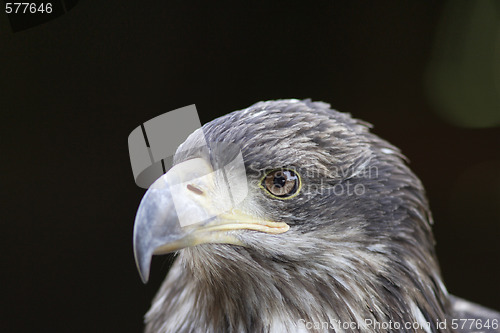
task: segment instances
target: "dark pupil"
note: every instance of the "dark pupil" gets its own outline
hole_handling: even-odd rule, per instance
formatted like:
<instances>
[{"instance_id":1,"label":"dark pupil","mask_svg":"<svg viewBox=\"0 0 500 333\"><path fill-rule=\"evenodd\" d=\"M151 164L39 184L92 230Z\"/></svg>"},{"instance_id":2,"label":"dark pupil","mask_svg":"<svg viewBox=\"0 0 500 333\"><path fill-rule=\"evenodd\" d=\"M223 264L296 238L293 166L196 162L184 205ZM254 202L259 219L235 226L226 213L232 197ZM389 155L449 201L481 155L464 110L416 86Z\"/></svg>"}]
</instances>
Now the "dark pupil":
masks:
<instances>
[{"instance_id":1,"label":"dark pupil","mask_svg":"<svg viewBox=\"0 0 500 333\"><path fill-rule=\"evenodd\" d=\"M273 180L273 184L276 186L281 187L285 186L286 181L286 177L284 177L283 173L279 172L278 174L277 172Z\"/></svg>"}]
</instances>

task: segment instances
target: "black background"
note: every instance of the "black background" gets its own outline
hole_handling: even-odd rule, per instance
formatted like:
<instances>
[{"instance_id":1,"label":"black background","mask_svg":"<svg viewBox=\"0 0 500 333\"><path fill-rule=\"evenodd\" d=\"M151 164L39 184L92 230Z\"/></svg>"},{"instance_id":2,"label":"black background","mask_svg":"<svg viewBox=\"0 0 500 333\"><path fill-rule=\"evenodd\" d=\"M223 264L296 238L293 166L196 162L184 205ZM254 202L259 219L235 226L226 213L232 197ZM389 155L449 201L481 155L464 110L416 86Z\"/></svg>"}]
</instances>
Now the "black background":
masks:
<instances>
[{"instance_id":1,"label":"black background","mask_svg":"<svg viewBox=\"0 0 500 333\"><path fill-rule=\"evenodd\" d=\"M0 331L31 332L136 332L142 329L142 317L168 269L169 258L154 258L150 284L143 286L136 271L132 250L132 230L135 213L144 191L133 183L126 138L133 129L156 115L195 103L203 123L234 110L244 108L260 100L283 98L310 98L331 103L333 107L375 124L374 132L401 148L426 186L434 214L437 249L448 291L500 311L500 227L499 194L500 128L466 129L453 126L438 116L424 93L424 76L443 6L440 2L322 2L300 6L279 2L234 7L220 2L164 1L144 2L110 0L81 2L62 17L14 34L4 13L0 13L1 198L2 251Z\"/></svg>"}]
</instances>

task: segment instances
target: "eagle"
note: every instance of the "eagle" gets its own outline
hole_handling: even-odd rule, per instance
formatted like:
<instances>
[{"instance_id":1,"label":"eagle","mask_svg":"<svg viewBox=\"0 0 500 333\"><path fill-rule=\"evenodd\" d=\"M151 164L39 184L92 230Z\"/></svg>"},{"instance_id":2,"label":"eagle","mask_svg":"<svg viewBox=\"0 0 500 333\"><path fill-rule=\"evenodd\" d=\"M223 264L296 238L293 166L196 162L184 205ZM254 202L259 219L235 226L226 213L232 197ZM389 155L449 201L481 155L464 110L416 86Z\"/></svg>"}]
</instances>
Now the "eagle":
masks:
<instances>
[{"instance_id":1,"label":"eagle","mask_svg":"<svg viewBox=\"0 0 500 333\"><path fill-rule=\"evenodd\" d=\"M134 225L134 253L140 276L147 283L152 256L174 252L176 259L145 317L146 332L421 332L500 332L500 313L451 295L444 285L435 251L435 241L431 228L433 221L422 183L407 165L405 157L398 148L370 132L371 125L334 110L326 103L309 100L285 99L261 102L211 121L195 131L179 146L173 160L173 167L148 189L139 206Z\"/></svg>"}]
</instances>

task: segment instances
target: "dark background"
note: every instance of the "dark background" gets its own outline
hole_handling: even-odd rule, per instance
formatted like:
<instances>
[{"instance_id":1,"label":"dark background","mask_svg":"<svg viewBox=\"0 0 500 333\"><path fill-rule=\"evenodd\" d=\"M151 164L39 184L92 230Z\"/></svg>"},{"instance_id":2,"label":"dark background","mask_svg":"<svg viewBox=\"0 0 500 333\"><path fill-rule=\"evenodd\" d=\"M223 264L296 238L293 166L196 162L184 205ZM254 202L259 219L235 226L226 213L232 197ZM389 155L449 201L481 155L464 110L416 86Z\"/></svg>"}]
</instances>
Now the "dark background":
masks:
<instances>
[{"instance_id":1,"label":"dark background","mask_svg":"<svg viewBox=\"0 0 500 333\"><path fill-rule=\"evenodd\" d=\"M401 148L426 186L434 214L437 249L448 291L500 311L500 173L500 128L457 126L441 115L429 97L425 83L438 27L446 11L443 2L331 2L297 6L281 2L234 7L217 2L167 1L144 2L109 0L80 2L66 14L44 24L14 33L4 12L0 12L1 213L2 233L1 309L0 328L1 332L136 332L142 329L142 316L168 270L169 258L154 258L150 283L144 287L136 270L132 250L132 229L136 210L145 191L135 185L128 156L127 137L141 123L167 111L195 103L203 123L234 110L244 108L260 100L283 98L310 98L331 103L333 107L375 124L374 132Z\"/></svg>"}]
</instances>

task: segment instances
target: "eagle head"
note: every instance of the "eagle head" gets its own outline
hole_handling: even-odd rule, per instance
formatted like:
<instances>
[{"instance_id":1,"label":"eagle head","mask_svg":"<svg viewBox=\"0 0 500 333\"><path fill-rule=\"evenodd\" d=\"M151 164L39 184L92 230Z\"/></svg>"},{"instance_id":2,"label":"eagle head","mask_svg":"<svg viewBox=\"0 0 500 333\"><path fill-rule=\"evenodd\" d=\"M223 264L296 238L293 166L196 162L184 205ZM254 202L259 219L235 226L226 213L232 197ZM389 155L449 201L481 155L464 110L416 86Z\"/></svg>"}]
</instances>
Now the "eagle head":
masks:
<instances>
[{"instance_id":1,"label":"eagle head","mask_svg":"<svg viewBox=\"0 0 500 333\"><path fill-rule=\"evenodd\" d=\"M431 228L432 220L422 184L405 163L404 157L397 148L370 132L370 125L334 110L326 103L303 100L278 100L259 103L211 121L191 134L174 155L174 166L153 184L144 196L137 213L134 231L134 248L137 264L143 280L147 282L152 254L176 252L178 256L146 317L148 332L303 332L311 328L310 323L328 323L327 331L378 331L369 327L370 323L435 323L448 317L449 301L438 267ZM348 322L358 326L347 329L341 325Z\"/></svg>"}]
</instances>

